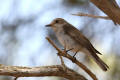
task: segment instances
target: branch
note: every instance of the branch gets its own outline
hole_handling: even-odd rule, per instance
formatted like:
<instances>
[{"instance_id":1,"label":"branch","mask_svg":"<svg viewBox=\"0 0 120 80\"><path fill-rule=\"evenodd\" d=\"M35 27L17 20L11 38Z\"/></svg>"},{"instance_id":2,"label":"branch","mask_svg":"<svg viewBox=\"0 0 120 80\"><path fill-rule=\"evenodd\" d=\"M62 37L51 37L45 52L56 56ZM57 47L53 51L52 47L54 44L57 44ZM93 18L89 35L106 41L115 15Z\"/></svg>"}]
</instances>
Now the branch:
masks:
<instances>
[{"instance_id":1,"label":"branch","mask_svg":"<svg viewBox=\"0 0 120 80\"><path fill-rule=\"evenodd\" d=\"M46 38L53 47L57 50L60 55L66 57L67 58L76 64L80 67L87 73L88 73L91 78L93 78L93 80L98 80L96 77L87 67L77 60L70 55L69 54L68 55L66 51L62 51L50 40L47 36Z\"/></svg>"},{"instance_id":2,"label":"branch","mask_svg":"<svg viewBox=\"0 0 120 80\"><path fill-rule=\"evenodd\" d=\"M112 20L108 17L106 16L98 16L90 14L80 13L76 14L72 14L72 15L79 16L85 16L95 18L99 18L108 20Z\"/></svg>"},{"instance_id":3,"label":"branch","mask_svg":"<svg viewBox=\"0 0 120 80\"><path fill-rule=\"evenodd\" d=\"M116 24L120 24L120 9L118 5L115 0L89 0L100 9L105 13L107 14L109 18L111 18L114 23Z\"/></svg>"},{"instance_id":4,"label":"branch","mask_svg":"<svg viewBox=\"0 0 120 80\"><path fill-rule=\"evenodd\" d=\"M38 67L24 67L14 66L10 66L0 65L0 75L8 76L12 76L16 77L15 80L19 77L38 77L42 76L40 77L45 76L55 76L62 77L72 80L88 80L83 76L70 69L66 67L67 69L68 70L64 70L63 66L59 65L48 66Z\"/></svg>"}]
</instances>

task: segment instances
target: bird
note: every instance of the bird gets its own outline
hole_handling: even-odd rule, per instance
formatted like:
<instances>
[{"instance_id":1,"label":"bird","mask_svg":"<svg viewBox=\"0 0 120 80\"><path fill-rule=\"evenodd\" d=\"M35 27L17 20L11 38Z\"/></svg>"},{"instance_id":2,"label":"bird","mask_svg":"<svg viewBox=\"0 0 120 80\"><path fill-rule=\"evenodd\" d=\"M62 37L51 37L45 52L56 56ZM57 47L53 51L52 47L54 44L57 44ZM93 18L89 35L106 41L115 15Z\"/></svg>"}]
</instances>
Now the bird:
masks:
<instances>
[{"instance_id":1,"label":"bird","mask_svg":"<svg viewBox=\"0 0 120 80\"><path fill-rule=\"evenodd\" d=\"M73 53L82 52L86 54L87 56L92 58L99 66L103 71L107 71L109 67L108 66L105 62L101 59L100 58L97 54L98 54L102 55L99 51L95 49L91 43L87 38L88 37L86 37L76 28L71 24L66 21L65 19L61 18L55 18L51 23L46 25L46 27L51 27L55 33L56 36L58 40L61 44L63 47L67 47L65 48L69 50L70 48Z\"/></svg>"}]
</instances>

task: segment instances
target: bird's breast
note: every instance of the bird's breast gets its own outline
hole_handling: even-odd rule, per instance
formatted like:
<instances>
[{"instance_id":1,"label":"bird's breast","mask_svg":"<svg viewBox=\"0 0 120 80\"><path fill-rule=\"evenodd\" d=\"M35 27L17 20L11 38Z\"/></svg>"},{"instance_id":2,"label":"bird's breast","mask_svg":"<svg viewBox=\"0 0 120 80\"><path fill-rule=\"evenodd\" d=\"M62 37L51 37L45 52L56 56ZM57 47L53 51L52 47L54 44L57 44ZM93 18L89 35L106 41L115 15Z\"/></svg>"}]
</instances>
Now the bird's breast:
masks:
<instances>
[{"instance_id":1,"label":"bird's breast","mask_svg":"<svg viewBox=\"0 0 120 80\"><path fill-rule=\"evenodd\" d=\"M67 34L63 32L59 32L57 33L56 34L56 35L59 41L62 45L62 46L67 48L68 50L73 48L73 50L71 51L75 52L80 51L81 47L82 46L78 43L72 38L70 38L72 37Z\"/></svg>"}]
</instances>

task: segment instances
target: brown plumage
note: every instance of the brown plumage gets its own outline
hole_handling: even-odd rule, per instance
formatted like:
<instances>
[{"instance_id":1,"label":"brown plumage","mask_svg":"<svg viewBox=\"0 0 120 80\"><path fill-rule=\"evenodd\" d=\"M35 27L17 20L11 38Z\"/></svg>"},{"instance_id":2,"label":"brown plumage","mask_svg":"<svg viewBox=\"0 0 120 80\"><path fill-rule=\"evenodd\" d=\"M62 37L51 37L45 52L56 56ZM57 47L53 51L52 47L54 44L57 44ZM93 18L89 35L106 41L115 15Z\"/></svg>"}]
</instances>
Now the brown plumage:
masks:
<instances>
[{"instance_id":1,"label":"brown plumage","mask_svg":"<svg viewBox=\"0 0 120 80\"><path fill-rule=\"evenodd\" d=\"M67 50L68 49L74 48L73 49L72 51L74 52L78 52L80 51L85 53L89 56L91 56L94 60L102 69L102 70L107 71L108 67L109 68L99 57L96 53L101 54L100 52L96 50L87 38L76 28L63 19L62 18L58 18L54 20L51 22L52 23L46 26L52 27L52 28L56 34L56 36L61 44L64 46L66 46Z\"/></svg>"}]
</instances>

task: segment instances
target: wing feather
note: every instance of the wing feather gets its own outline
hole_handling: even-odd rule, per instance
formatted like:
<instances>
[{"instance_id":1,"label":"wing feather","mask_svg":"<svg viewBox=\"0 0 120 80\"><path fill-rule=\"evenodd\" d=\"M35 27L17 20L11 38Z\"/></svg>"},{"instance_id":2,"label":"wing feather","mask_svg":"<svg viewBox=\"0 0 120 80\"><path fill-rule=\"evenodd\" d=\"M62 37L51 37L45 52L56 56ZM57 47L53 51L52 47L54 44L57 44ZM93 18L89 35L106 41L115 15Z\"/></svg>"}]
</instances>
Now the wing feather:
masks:
<instances>
[{"instance_id":1,"label":"wing feather","mask_svg":"<svg viewBox=\"0 0 120 80\"><path fill-rule=\"evenodd\" d=\"M85 48L86 48L92 53L90 54L94 53L92 54L96 53L101 54L100 52L96 50L90 42L78 29L74 27L70 24L68 25L68 24L63 27L65 31L65 33L71 36L71 39L72 37L75 41L76 39L76 42Z\"/></svg>"}]
</instances>

